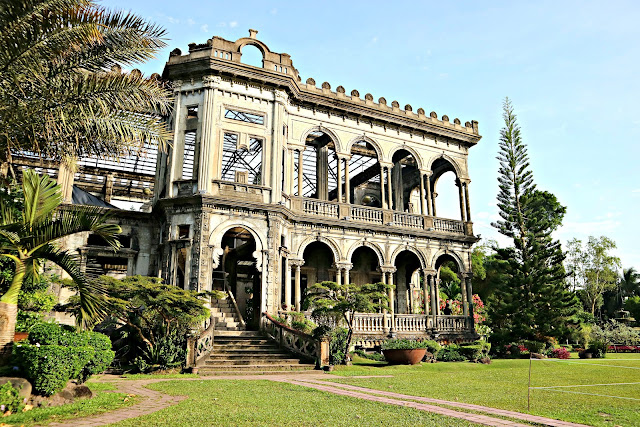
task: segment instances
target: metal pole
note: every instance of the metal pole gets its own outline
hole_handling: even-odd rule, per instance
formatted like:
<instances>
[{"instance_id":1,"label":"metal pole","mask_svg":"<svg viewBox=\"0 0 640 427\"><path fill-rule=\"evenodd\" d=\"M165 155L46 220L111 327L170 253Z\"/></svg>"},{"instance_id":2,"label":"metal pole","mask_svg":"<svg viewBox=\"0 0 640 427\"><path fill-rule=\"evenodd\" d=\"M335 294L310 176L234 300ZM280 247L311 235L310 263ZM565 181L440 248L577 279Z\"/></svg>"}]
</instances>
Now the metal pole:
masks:
<instances>
[{"instance_id":1,"label":"metal pole","mask_svg":"<svg viewBox=\"0 0 640 427\"><path fill-rule=\"evenodd\" d=\"M530 411L530 399L531 381L531 375L532 361L532 357L530 352L529 374L528 381L528 401L527 410Z\"/></svg>"}]
</instances>

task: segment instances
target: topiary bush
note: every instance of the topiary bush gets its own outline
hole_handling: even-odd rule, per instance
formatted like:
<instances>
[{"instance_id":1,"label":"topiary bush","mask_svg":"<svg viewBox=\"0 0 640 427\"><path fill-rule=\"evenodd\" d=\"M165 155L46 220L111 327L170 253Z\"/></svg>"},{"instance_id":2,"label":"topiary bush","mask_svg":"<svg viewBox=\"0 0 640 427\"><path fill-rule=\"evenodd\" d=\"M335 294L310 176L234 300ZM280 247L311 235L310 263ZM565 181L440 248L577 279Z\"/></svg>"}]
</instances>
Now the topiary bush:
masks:
<instances>
[{"instance_id":1,"label":"topiary bush","mask_svg":"<svg viewBox=\"0 0 640 427\"><path fill-rule=\"evenodd\" d=\"M464 344L459 346L458 351L460 354L470 361L477 362L484 358L489 357L489 353L491 348L491 344L485 341L477 341L471 344Z\"/></svg>"},{"instance_id":2,"label":"topiary bush","mask_svg":"<svg viewBox=\"0 0 640 427\"><path fill-rule=\"evenodd\" d=\"M422 342L426 345L427 352L431 353L435 356L439 350L440 351L442 347L439 343L433 340L426 340Z\"/></svg>"},{"instance_id":3,"label":"topiary bush","mask_svg":"<svg viewBox=\"0 0 640 427\"><path fill-rule=\"evenodd\" d=\"M76 379L82 382L86 381L91 375L102 372L112 363L115 354L111 349L111 342L107 336L94 332L75 332L71 327L49 323L42 323L33 327L29 335L28 342L14 345L14 357L15 363L32 383L35 393L47 396L51 395L63 388L69 379Z\"/></svg>"},{"instance_id":4,"label":"topiary bush","mask_svg":"<svg viewBox=\"0 0 640 427\"><path fill-rule=\"evenodd\" d=\"M451 345L445 346L437 353L436 358L438 361L449 362L453 362L464 361L468 359L459 352L460 348L458 345L452 344Z\"/></svg>"}]
</instances>

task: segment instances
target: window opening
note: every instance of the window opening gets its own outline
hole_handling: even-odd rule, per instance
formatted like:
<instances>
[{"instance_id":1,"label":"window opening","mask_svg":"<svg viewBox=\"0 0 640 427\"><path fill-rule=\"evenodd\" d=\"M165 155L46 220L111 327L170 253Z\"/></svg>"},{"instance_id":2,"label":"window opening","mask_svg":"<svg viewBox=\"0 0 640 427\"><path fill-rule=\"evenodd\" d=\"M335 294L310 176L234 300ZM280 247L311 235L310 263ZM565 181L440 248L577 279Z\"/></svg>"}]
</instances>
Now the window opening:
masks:
<instances>
[{"instance_id":1,"label":"window opening","mask_svg":"<svg viewBox=\"0 0 640 427\"><path fill-rule=\"evenodd\" d=\"M257 114L245 112L226 109L224 118L250 123L262 125L264 124L264 116Z\"/></svg>"},{"instance_id":2,"label":"window opening","mask_svg":"<svg viewBox=\"0 0 640 427\"><path fill-rule=\"evenodd\" d=\"M195 106L188 106L187 109L187 118L197 118L198 116L198 107L197 105Z\"/></svg>"},{"instance_id":3,"label":"window opening","mask_svg":"<svg viewBox=\"0 0 640 427\"><path fill-rule=\"evenodd\" d=\"M253 137L249 138L249 147L238 147L238 134L224 133L223 150L222 169L221 180L236 182L236 172L245 172L247 175L247 183L257 185L261 185L262 148L262 140Z\"/></svg>"},{"instance_id":4,"label":"window opening","mask_svg":"<svg viewBox=\"0 0 640 427\"><path fill-rule=\"evenodd\" d=\"M178 228L178 239L188 239L190 234L190 225L179 225Z\"/></svg>"},{"instance_id":5,"label":"window opening","mask_svg":"<svg viewBox=\"0 0 640 427\"><path fill-rule=\"evenodd\" d=\"M184 139L184 148L182 170L182 179L189 180L193 179L193 173L195 153L195 149L196 131L186 131Z\"/></svg>"}]
</instances>

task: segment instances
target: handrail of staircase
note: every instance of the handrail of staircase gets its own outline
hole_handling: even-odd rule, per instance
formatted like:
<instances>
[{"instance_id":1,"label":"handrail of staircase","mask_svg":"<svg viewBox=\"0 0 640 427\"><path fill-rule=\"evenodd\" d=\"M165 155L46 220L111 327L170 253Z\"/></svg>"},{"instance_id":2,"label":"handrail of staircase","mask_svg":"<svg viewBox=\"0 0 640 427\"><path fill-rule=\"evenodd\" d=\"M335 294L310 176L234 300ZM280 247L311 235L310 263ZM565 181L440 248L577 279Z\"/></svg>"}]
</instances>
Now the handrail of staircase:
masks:
<instances>
[{"instance_id":1,"label":"handrail of staircase","mask_svg":"<svg viewBox=\"0 0 640 427\"><path fill-rule=\"evenodd\" d=\"M216 317L211 313L208 326L197 336L189 336L187 339L187 367L196 367L200 361L208 355L212 351L214 342L214 336L216 320Z\"/></svg>"},{"instance_id":2,"label":"handrail of staircase","mask_svg":"<svg viewBox=\"0 0 640 427\"><path fill-rule=\"evenodd\" d=\"M238 306L234 296L229 287L227 281L225 276L224 283L225 290L232 302L237 315L238 315L239 323L244 327L246 326L245 322L241 313Z\"/></svg>"},{"instance_id":3,"label":"handrail of staircase","mask_svg":"<svg viewBox=\"0 0 640 427\"><path fill-rule=\"evenodd\" d=\"M319 340L314 338L313 336L292 328L276 320L268 313L264 312L262 318L263 329L268 336L278 342L280 346L301 356L315 360L317 369L329 364L329 337L324 337Z\"/></svg>"}]
</instances>

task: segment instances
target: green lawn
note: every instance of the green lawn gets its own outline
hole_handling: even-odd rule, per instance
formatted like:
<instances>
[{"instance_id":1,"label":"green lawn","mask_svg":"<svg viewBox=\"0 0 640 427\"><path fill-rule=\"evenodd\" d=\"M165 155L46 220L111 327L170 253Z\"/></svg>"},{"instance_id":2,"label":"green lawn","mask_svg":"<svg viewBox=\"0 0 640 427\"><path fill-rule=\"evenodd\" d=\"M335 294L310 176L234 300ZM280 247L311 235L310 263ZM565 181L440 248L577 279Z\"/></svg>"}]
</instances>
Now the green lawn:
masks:
<instances>
[{"instance_id":1,"label":"green lawn","mask_svg":"<svg viewBox=\"0 0 640 427\"><path fill-rule=\"evenodd\" d=\"M97 383L89 381L87 384L95 394L93 398L79 400L71 404L57 407L41 408L35 408L30 411L15 414L7 417L3 417L0 422L12 425L24 426L41 425L68 419L88 416L106 412L110 410L132 405L136 400L135 396L132 398L122 393L113 393L108 391L116 389L112 384L104 383Z\"/></svg>"},{"instance_id":2,"label":"green lawn","mask_svg":"<svg viewBox=\"0 0 640 427\"><path fill-rule=\"evenodd\" d=\"M172 394L190 396L187 400L153 414L121 422L114 425L135 427L148 426L246 426L351 426L356 425L379 426L469 426L470 424L460 420L447 418L417 410L329 394L300 386L261 380L254 381L232 380L204 380L200 381L170 381L151 384L149 388Z\"/></svg>"},{"instance_id":3,"label":"green lawn","mask_svg":"<svg viewBox=\"0 0 640 427\"><path fill-rule=\"evenodd\" d=\"M333 374L343 376L372 375L393 375L393 378L345 378L329 377L332 381L401 393L477 404L527 413L527 393L529 360L494 360L491 365L474 364L469 362L425 364L413 366L390 366L372 363L363 359L357 359L355 365L348 367L339 367ZM531 413L563 420L601 426L640 426L640 384L609 386L569 387L558 388L564 392L537 389L531 391ZM532 387L587 384L640 383L640 354L608 354L605 359L559 361L555 359L534 360L532 367ZM570 393L575 392L625 397L625 399Z\"/></svg>"}]
</instances>

